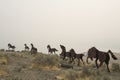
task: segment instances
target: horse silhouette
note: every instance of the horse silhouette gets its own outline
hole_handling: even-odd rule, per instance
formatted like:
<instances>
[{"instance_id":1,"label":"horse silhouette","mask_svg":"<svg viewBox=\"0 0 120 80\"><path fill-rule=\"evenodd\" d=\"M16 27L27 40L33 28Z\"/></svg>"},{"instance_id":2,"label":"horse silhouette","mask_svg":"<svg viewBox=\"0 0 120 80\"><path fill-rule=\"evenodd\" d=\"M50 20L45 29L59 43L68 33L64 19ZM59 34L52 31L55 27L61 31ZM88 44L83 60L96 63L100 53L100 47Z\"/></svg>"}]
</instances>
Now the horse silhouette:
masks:
<instances>
[{"instance_id":1,"label":"horse silhouette","mask_svg":"<svg viewBox=\"0 0 120 80\"><path fill-rule=\"evenodd\" d=\"M109 67L109 65L108 67L110 59L109 52L110 54L114 60L117 60L117 58L113 53L111 50L107 50L109 51L107 52L100 51L94 47L93 47L89 49L88 52L88 56L86 62L87 60L87 64L88 62L89 57L92 61L94 57L96 59L95 62L97 68L101 67L103 65L104 61L107 67L108 72L110 72ZM99 66L97 62L99 60L100 62Z\"/></svg>"},{"instance_id":2,"label":"horse silhouette","mask_svg":"<svg viewBox=\"0 0 120 80\"><path fill-rule=\"evenodd\" d=\"M10 48L14 51L16 47L15 46L10 44L9 42L8 45L8 50L10 50Z\"/></svg>"},{"instance_id":3,"label":"horse silhouette","mask_svg":"<svg viewBox=\"0 0 120 80\"><path fill-rule=\"evenodd\" d=\"M27 44L24 44L25 47L25 51L29 51L29 46L28 48Z\"/></svg>"},{"instance_id":4,"label":"horse silhouette","mask_svg":"<svg viewBox=\"0 0 120 80\"><path fill-rule=\"evenodd\" d=\"M59 51L55 48L51 48L51 46L49 45L47 45L48 53L54 54L53 53L55 54L56 51Z\"/></svg>"},{"instance_id":5,"label":"horse silhouette","mask_svg":"<svg viewBox=\"0 0 120 80\"><path fill-rule=\"evenodd\" d=\"M80 59L84 65L84 63L83 58L84 54L77 54L74 49L71 49L70 52L74 62L74 59L77 59L78 61L78 67L80 64Z\"/></svg>"},{"instance_id":6,"label":"horse silhouette","mask_svg":"<svg viewBox=\"0 0 120 80\"><path fill-rule=\"evenodd\" d=\"M37 47L36 49L32 43L31 44L31 52L30 50L31 54L37 54Z\"/></svg>"},{"instance_id":7,"label":"horse silhouette","mask_svg":"<svg viewBox=\"0 0 120 80\"><path fill-rule=\"evenodd\" d=\"M75 59L73 58L75 57L71 56L75 54L71 54L69 50L69 52L66 52L66 47L62 45L60 45L60 47L62 51L60 55L60 56L64 61L65 58L69 58L69 63L73 63L71 62Z\"/></svg>"}]
</instances>

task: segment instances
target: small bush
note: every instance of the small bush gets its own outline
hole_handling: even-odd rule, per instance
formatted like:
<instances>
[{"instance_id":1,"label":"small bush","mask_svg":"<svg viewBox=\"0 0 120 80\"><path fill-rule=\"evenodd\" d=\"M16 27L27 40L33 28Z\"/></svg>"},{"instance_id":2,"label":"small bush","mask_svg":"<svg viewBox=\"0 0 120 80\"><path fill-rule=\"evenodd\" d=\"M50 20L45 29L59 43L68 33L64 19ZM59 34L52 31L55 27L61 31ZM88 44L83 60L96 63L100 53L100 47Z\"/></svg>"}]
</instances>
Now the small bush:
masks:
<instances>
[{"instance_id":1,"label":"small bush","mask_svg":"<svg viewBox=\"0 0 120 80\"><path fill-rule=\"evenodd\" d=\"M36 56L35 57L33 60L32 64L32 68L35 68L45 70L50 70L48 69L55 70L60 70L58 68L60 64L60 58L56 55L51 55L43 54L39 54Z\"/></svg>"},{"instance_id":2,"label":"small bush","mask_svg":"<svg viewBox=\"0 0 120 80\"><path fill-rule=\"evenodd\" d=\"M119 72L120 72L120 64L116 63L113 63L112 66L112 71Z\"/></svg>"},{"instance_id":3,"label":"small bush","mask_svg":"<svg viewBox=\"0 0 120 80\"><path fill-rule=\"evenodd\" d=\"M70 70L63 71L58 77L57 75L57 79L64 80L81 80L80 76L80 72L69 69Z\"/></svg>"},{"instance_id":4,"label":"small bush","mask_svg":"<svg viewBox=\"0 0 120 80\"><path fill-rule=\"evenodd\" d=\"M103 75L102 80L110 80L112 79L108 76L104 76Z\"/></svg>"},{"instance_id":5,"label":"small bush","mask_svg":"<svg viewBox=\"0 0 120 80\"><path fill-rule=\"evenodd\" d=\"M4 49L0 49L1 52L4 52L6 50Z\"/></svg>"},{"instance_id":6,"label":"small bush","mask_svg":"<svg viewBox=\"0 0 120 80\"><path fill-rule=\"evenodd\" d=\"M10 60L8 56L9 55L4 54L0 54L0 64L8 64Z\"/></svg>"},{"instance_id":7,"label":"small bush","mask_svg":"<svg viewBox=\"0 0 120 80\"><path fill-rule=\"evenodd\" d=\"M7 69L4 67L0 67L0 77L10 76L9 75L8 69Z\"/></svg>"},{"instance_id":8,"label":"small bush","mask_svg":"<svg viewBox=\"0 0 120 80\"><path fill-rule=\"evenodd\" d=\"M80 78L80 73L73 70L68 70L70 71L66 72L66 77L67 79L65 80L76 80Z\"/></svg>"},{"instance_id":9,"label":"small bush","mask_svg":"<svg viewBox=\"0 0 120 80\"><path fill-rule=\"evenodd\" d=\"M88 67L85 66L82 68L81 77L85 78L83 77L87 77L91 75L91 72Z\"/></svg>"}]
</instances>

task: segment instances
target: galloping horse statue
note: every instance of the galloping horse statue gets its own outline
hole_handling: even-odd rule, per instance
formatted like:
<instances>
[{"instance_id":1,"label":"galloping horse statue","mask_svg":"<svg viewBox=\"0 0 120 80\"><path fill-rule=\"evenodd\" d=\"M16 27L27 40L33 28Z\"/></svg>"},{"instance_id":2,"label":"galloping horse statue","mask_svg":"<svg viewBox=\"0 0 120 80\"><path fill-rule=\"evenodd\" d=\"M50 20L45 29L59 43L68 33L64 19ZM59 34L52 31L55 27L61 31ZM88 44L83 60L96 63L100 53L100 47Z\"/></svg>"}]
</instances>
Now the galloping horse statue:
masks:
<instances>
[{"instance_id":1,"label":"galloping horse statue","mask_svg":"<svg viewBox=\"0 0 120 80\"><path fill-rule=\"evenodd\" d=\"M29 51L29 46L28 48L27 44L24 44L25 47L25 51Z\"/></svg>"},{"instance_id":2,"label":"galloping horse statue","mask_svg":"<svg viewBox=\"0 0 120 80\"><path fill-rule=\"evenodd\" d=\"M51 46L49 45L47 45L48 53L51 53L52 54L56 52L57 51L59 51L55 48L51 48Z\"/></svg>"},{"instance_id":3,"label":"galloping horse statue","mask_svg":"<svg viewBox=\"0 0 120 80\"><path fill-rule=\"evenodd\" d=\"M80 59L84 65L84 63L83 58L84 54L79 54L81 53L77 54L74 49L71 49L70 52L73 58L74 59L77 59L78 61L78 67L80 64ZM74 60L73 60L73 61L74 61Z\"/></svg>"},{"instance_id":4,"label":"galloping horse statue","mask_svg":"<svg viewBox=\"0 0 120 80\"><path fill-rule=\"evenodd\" d=\"M10 44L9 42L8 45L8 49L9 51L11 47L12 51L15 51L16 46L15 48L15 46Z\"/></svg>"},{"instance_id":5,"label":"galloping horse statue","mask_svg":"<svg viewBox=\"0 0 120 80\"><path fill-rule=\"evenodd\" d=\"M31 44L31 54L37 54L37 47L36 49L32 43Z\"/></svg>"},{"instance_id":6,"label":"galloping horse statue","mask_svg":"<svg viewBox=\"0 0 120 80\"><path fill-rule=\"evenodd\" d=\"M110 56L111 55L114 60L117 60L117 58L113 53L111 50L107 50L109 51L107 52L100 51L94 47L93 47L89 49L88 52L88 56L86 62L87 60L87 64L88 62L89 57L92 61L94 57L96 59L95 62L97 68L101 67L103 65L104 61L107 67L108 72L110 72L109 68L108 64L109 66ZM99 60L100 62L99 66L97 62ZM109 54L110 52L110 55Z\"/></svg>"}]
</instances>

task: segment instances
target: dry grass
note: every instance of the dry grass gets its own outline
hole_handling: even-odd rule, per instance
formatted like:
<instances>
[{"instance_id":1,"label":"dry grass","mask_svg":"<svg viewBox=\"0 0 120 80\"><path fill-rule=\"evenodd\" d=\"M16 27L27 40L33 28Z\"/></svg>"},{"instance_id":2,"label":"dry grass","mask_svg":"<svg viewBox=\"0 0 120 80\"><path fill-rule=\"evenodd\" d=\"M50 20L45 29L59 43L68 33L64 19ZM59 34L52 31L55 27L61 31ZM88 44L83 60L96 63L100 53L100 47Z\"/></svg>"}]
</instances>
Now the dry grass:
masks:
<instances>
[{"instance_id":1,"label":"dry grass","mask_svg":"<svg viewBox=\"0 0 120 80\"><path fill-rule=\"evenodd\" d=\"M10 60L8 56L9 55L4 54L0 54L0 64L4 64L5 65L9 63L10 61Z\"/></svg>"},{"instance_id":2,"label":"dry grass","mask_svg":"<svg viewBox=\"0 0 120 80\"><path fill-rule=\"evenodd\" d=\"M52 55L44 54L40 53L36 55L32 55L28 53L30 52L21 53L23 52L17 52L11 53L13 52L8 53L2 52L4 53L0 53L0 79L7 80L31 80L29 79L36 80L120 80L119 76L120 72L120 64L118 60L116 63L111 63L111 73L108 73L106 67L106 65L103 65L101 68L97 69L96 68L94 62L91 64L80 66L79 67L74 64L68 64L68 61L64 61L57 55ZM68 67L72 65L73 66L73 70L72 68L68 68L61 67L60 63L61 64L62 64L66 67L66 66Z\"/></svg>"},{"instance_id":3,"label":"dry grass","mask_svg":"<svg viewBox=\"0 0 120 80\"><path fill-rule=\"evenodd\" d=\"M61 61L59 57L56 55L49 55L43 54L39 54L36 56L35 57L33 60L32 64L32 68L40 69L45 70L59 70L59 68L58 68L60 64L60 60Z\"/></svg>"},{"instance_id":4,"label":"dry grass","mask_svg":"<svg viewBox=\"0 0 120 80\"><path fill-rule=\"evenodd\" d=\"M120 64L116 63L113 63L112 66L111 70L115 72L120 72Z\"/></svg>"},{"instance_id":5,"label":"dry grass","mask_svg":"<svg viewBox=\"0 0 120 80\"><path fill-rule=\"evenodd\" d=\"M87 66L83 66L81 70L75 71L74 69L70 69L62 72L61 74L57 76L58 80L112 80L110 79L112 78L107 75L106 74L103 70L103 73L100 68L99 70L90 68Z\"/></svg>"},{"instance_id":6,"label":"dry grass","mask_svg":"<svg viewBox=\"0 0 120 80\"><path fill-rule=\"evenodd\" d=\"M5 68L4 67L0 67L0 77L5 77L9 76L8 70Z\"/></svg>"}]
</instances>

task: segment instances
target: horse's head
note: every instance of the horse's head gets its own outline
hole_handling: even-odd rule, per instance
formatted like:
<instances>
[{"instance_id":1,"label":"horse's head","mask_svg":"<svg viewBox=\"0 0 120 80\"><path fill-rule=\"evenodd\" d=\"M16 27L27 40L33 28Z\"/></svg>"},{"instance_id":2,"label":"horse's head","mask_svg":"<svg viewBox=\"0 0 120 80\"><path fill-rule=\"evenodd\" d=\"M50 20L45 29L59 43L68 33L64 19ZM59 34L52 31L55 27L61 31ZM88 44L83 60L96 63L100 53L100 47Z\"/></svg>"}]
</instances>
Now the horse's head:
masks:
<instances>
[{"instance_id":1,"label":"horse's head","mask_svg":"<svg viewBox=\"0 0 120 80\"><path fill-rule=\"evenodd\" d=\"M61 45L60 44L60 48L63 48L65 46Z\"/></svg>"},{"instance_id":2,"label":"horse's head","mask_svg":"<svg viewBox=\"0 0 120 80\"><path fill-rule=\"evenodd\" d=\"M8 42L8 46L11 46L10 42L9 44Z\"/></svg>"},{"instance_id":3,"label":"horse's head","mask_svg":"<svg viewBox=\"0 0 120 80\"><path fill-rule=\"evenodd\" d=\"M50 45L47 45L47 48L50 48Z\"/></svg>"},{"instance_id":4,"label":"horse's head","mask_svg":"<svg viewBox=\"0 0 120 80\"><path fill-rule=\"evenodd\" d=\"M32 48L33 46L33 44L31 43Z\"/></svg>"},{"instance_id":5,"label":"horse's head","mask_svg":"<svg viewBox=\"0 0 120 80\"><path fill-rule=\"evenodd\" d=\"M60 44L60 48L64 51L66 51L66 50L65 46L61 45Z\"/></svg>"},{"instance_id":6,"label":"horse's head","mask_svg":"<svg viewBox=\"0 0 120 80\"><path fill-rule=\"evenodd\" d=\"M23 44L26 46L28 44Z\"/></svg>"},{"instance_id":7,"label":"horse's head","mask_svg":"<svg viewBox=\"0 0 120 80\"><path fill-rule=\"evenodd\" d=\"M114 53L110 50L108 50L108 53Z\"/></svg>"}]
</instances>

